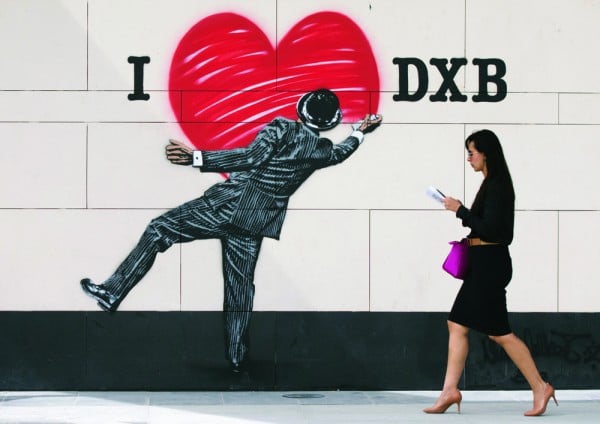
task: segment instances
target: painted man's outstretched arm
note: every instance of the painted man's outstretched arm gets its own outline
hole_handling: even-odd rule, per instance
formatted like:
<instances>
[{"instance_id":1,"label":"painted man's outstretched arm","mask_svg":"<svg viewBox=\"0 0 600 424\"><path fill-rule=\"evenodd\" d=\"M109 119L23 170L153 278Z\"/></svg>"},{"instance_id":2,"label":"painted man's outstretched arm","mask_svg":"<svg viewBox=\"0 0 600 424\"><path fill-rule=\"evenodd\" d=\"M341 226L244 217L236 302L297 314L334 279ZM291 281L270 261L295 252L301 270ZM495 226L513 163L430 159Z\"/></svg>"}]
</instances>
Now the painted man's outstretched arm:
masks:
<instances>
[{"instance_id":1,"label":"painted man's outstretched arm","mask_svg":"<svg viewBox=\"0 0 600 424\"><path fill-rule=\"evenodd\" d=\"M204 172L229 172L250 169L258 166L268 160L275 150L275 145L282 137L287 127L286 121L281 119L275 119L260 130L256 137L251 144L246 147L232 149L211 151L209 150L195 150L181 142L174 140L169 140L169 144L166 147L166 155L168 160L177 165L192 165L200 168Z\"/></svg>"},{"instance_id":2,"label":"painted man's outstretched arm","mask_svg":"<svg viewBox=\"0 0 600 424\"><path fill-rule=\"evenodd\" d=\"M346 159L357 149L358 145L362 143L364 139L364 135L371 132L381 124L382 120L382 115L371 115L367 114L361 121L353 125L354 130L347 139L337 144L334 144L329 141L328 142L331 146L330 156L323 166L329 166L338 164Z\"/></svg>"}]
</instances>

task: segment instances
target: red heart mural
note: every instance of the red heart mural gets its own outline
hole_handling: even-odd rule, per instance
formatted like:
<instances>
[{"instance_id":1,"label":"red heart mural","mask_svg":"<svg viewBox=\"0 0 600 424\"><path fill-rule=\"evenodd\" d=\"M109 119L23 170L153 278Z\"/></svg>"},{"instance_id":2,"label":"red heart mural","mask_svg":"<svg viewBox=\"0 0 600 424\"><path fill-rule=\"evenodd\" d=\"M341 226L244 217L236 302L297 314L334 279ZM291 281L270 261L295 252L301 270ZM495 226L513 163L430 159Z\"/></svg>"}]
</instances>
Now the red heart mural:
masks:
<instances>
[{"instance_id":1,"label":"red heart mural","mask_svg":"<svg viewBox=\"0 0 600 424\"><path fill-rule=\"evenodd\" d=\"M304 93L319 88L328 88L338 94L345 122L354 122L368 113L376 113L379 100L379 75L371 46L360 28L347 16L333 12L320 12L307 17L295 25L281 40L275 49L260 28L244 17L229 12L209 16L196 23L183 37L174 54L170 70L169 88L171 104L183 131L196 148L214 150L247 146L263 126L277 116L296 119L295 105Z\"/></svg>"}]
</instances>

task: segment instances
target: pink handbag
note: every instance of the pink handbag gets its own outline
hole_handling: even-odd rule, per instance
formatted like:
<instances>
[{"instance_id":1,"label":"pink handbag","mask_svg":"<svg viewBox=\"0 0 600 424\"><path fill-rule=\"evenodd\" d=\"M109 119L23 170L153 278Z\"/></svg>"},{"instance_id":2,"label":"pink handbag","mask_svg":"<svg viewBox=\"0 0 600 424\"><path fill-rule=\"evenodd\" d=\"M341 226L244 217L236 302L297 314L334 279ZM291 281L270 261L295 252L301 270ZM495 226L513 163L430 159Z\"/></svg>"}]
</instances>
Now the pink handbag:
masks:
<instances>
[{"instance_id":1,"label":"pink handbag","mask_svg":"<svg viewBox=\"0 0 600 424\"><path fill-rule=\"evenodd\" d=\"M442 266L443 269L456 279L463 279L468 267L468 240L465 238L459 241L450 241L451 249Z\"/></svg>"}]
</instances>

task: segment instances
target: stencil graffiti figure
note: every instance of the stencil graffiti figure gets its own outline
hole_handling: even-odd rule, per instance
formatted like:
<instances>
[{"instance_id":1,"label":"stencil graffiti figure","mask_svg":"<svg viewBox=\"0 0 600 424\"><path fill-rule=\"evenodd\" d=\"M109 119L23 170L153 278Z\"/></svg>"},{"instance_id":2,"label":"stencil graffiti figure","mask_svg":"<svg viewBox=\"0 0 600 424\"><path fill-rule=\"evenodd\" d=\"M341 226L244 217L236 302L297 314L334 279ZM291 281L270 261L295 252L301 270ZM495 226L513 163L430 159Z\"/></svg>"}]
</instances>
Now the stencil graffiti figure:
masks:
<instances>
[{"instance_id":1,"label":"stencil graffiti figure","mask_svg":"<svg viewBox=\"0 0 600 424\"><path fill-rule=\"evenodd\" d=\"M229 173L228 179L209 188L203 196L179 206L152 220L147 227L138 243L114 273L102 284L94 284L88 277L81 280L81 289L96 300L103 310L114 312L125 297L150 269L158 253L163 252L174 244L203 239L218 238L222 242L226 347L226 355L235 370L240 368L248 350L247 333L252 310L255 290L254 273L263 237L279 239L287 208L289 198L309 176L319 169L340 163L348 158L362 142L365 135L381 124L381 116L367 114L346 139L337 144L319 136L319 132L333 128L341 121L342 115L337 96L330 90L320 89L303 95L299 100L296 107L298 117L296 121L281 117L275 118L260 131L252 143L246 147L227 150L204 151L194 150L179 141L171 140L165 149L168 160L177 165L191 165L205 172Z\"/></svg>"}]
</instances>

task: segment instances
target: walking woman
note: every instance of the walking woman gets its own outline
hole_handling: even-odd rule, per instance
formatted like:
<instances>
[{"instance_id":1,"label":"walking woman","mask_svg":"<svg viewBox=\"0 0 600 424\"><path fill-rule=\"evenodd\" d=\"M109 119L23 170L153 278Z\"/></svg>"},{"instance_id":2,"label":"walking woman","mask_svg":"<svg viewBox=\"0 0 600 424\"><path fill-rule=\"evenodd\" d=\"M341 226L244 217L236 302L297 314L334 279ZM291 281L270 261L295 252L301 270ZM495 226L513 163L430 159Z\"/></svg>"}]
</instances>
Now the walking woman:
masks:
<instances>
[{"instance_id":1,"label":"walking woman","mask_svg":"<svg viewBox=\"0 0 600 424\"><path fill-rule=\"evenodd\" d=\"M447 368L442 392L433 406L423 410L427 413L444 413L452 404L457 404L459 414L462 395L457 387L464 368L468 352L468 334L470 329L483 333L502 347L527 380L533 393L533 408L525 412L525 416L538 416L544 413L551 397L557 405L554 388L542 379L527 346L510 329L506 304L506 287L512 278L512 265L508 247L513 239L514 209L515 194L509 170L499 140L491 130L481 130L470 135L465 142L469 162L475 172L482 172L484 178L470 210L457 199L446 197L444 201L445 208L456 213L457 218L462 219L462 225L470 228L469 241L469 268L448 318L449 339Z\"/></svg>"}]
</instances>

